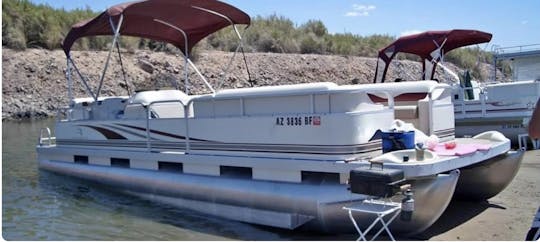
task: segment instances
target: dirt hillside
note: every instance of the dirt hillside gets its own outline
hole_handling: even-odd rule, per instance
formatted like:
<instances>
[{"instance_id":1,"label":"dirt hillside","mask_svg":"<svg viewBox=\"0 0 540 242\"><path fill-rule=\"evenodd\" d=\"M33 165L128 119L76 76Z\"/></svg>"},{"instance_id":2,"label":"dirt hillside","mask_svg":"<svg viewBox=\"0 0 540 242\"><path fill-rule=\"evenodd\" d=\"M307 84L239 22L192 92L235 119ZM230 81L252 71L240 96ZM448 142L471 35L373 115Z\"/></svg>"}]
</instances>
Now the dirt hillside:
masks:
<instances>
[{"instance_id":1,"label":"dirt hillside","mask_svg":"<svg viewBox=\"0 0 540 242\"><path fill-rule=\"evenodd\" d=\"M64 53L60 50L53 51L38 49L29 49L22 51L2 49L2 119L17 119L40 118L55 116L57 107L67 105L67 84L65 76L66 62ZM376 62L375 58L330 55L257 53L247 53L246 58L251 78L249 79L242 55L238 54L233 61L227 79L222 84L221 88L239 88L255 86L279 85L325 81L334 82L341 85L371 83L374 77ZM127 95L127 88L131 91L135 90L173 87L176 79L183 91L184 67L183 58L178 55L143 50L139 51L122 53L122 62L126 72L127 86L123 80L122 70L118 61L118 55L114 52L100 96L120 95ZM232 54L228 52L210 51L199 53L195 62L201 72L214 87L218 87L224 70ZM106 51L73 51L72 56L80 71L89 78L92 89L96 90L107 55ZM393 80L398 77L408 81L420 76L421 67L420 63L411 61L399 61L390 68L387 80ZM190 69L191 94L200 94L208 92L203 83L194 71ZM79 97L88 97L78 75L74 74L74 96ZM437 75L442 82L450 82L447 76L441 72ZM450 68L458 73L463 72L448 62Z\"/></svg>"}]
</instances>

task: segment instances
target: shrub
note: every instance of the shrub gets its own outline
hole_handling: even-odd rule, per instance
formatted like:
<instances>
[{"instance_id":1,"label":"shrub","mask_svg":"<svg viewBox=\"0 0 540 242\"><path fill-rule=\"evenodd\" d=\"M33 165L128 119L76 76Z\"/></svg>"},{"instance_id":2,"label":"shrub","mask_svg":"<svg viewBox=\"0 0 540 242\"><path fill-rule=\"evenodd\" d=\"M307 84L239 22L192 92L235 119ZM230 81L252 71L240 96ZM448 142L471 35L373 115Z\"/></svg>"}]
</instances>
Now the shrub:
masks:
<instances>
[{"instance_id":1,"label":"shrub","mask_svg":"<svg viewBox=\"0 0 540 242\"><path fill-rule=\"evenodd\" d=\"M324 42L313 33L308 33L302 38L300 46L300 52L303 53L310 53L321 54L325 53L325 46Z\"/></svg>"}]
</instances>

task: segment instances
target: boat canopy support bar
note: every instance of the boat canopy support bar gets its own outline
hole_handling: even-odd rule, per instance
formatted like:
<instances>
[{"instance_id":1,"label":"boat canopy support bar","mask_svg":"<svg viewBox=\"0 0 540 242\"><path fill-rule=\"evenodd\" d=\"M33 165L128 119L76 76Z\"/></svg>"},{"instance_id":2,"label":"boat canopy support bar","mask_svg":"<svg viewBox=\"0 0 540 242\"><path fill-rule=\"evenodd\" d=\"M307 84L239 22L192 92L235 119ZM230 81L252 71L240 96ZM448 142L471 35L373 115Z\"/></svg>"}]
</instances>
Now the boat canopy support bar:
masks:
<instances>
[{"instance_id":1,"label":"boat canopy support bar","mask_svg":"<svg viewBox=\"0 0 540 242\"><path fill-rule=\"evenodd\" d=\"M118 41L116 45L117 50L118 54L119 61L121 68L125 85L126 85L126 89L128 93L129 96L131 96L131 94L127 80L126 75L125 69L124 68L122 59L120 51L120 41Z\"/></svg>"},{"instance_id":2,"label":"boat canopy support bar","mask_svg":"<svg viewBox=\"0 0 540 242\"><path fill-rule=\"evenodd\" d=\"M188 61L188 62L192 67L195 71L201 78L204 82L207 87L215 94L215 90L214 89L209 83L206 78L205 78L194 64L189 58Z\"/></svg>"},{"instance_id":3,"label":"boat canopy support bar","mask_svg":"<svg viewBox=\"0 0 540 242\"><path fill-rule=\"evenodd\" d=\"M123 15L121 15L117 26L115 27L113 23L111 17L109 20L114 33L115 33L111 47L105 65L104 69L100 78L99 86L96 93L94 93L88 84L87 79L80 71L71 57L71 55L67 55L67 63L66 74L68 81L68 94L70 102L73 100L72 87L72 68L74 68L76 72L79 76L86 89L85 90L89 96L90 96L96 101L98 100L106 72L107 71L112 52L116 46L119 56L122 67L122 71L127 90L129 95L129 87L126 78L125 72L122 63L119 44L118 41L120 28L122 24L123 20Z\"/></svg>"},{"instance_id":4,"label":"boat canopy support bar","mask_svg":"<svg viewBox=\"0 0 540 242\"><path fill-rule=\"evenodd\" d=\"M72 76L70 62L69 58L67 58L66 61L66 73L65 73L67 81L68 81L68 95L69 103L71 103L73 99L72 88L73 90Z\"/></svg>"},{"instance_id":5,"label":"boat canopy support bar","mask_svg":"<svg viewBox=\"0 0 540 242\"><path fill-rule=\"evenodd\" d=\"M100 79L99 86L98 88L94 99L95 99L96 102L98 98L101 90L105 75L107 71L111 55L117 43L119 37L120 29L122 25L123 19L123 14L121 14L117 26L115 27L112 21L112 17L109 17L109 21L111 25L111 27L115 34L114 35L112 44L106 61L105 66Z\"/></svg>"},{"instance_id":6,"label":"boat canopy support bar","mask_svg":"<svg viewBox=\"0 0 540 242\"><path fill-rule=\"evenodd\" d=\"M184 91L188 96L189 94L189 80L188 65L189 59L188 40L187 35L184 30L172 24L162 20L158 19L154 19L154 21L160 23L180 32L183 35L185 43L184 58L185 64L184 73L185 71L184 87L185 91ZM177 85L176 81L174 85ZM178 89L178 85L176 88Z\"/></svg>"},{"instance_id":7,"label":"boat canopy support bar","mask_svg":"<svg viewBox=\"0 0 540 242\"><path fill-rule=\"evenodd\" d=\"M185 61L185 93L188 94L189 88L189 84L188 77L189 79L188 70L188 64L192 67L208 88L215 94L215 90L194 64L189 57L188 49L187 47L188 45L186 32L181 29L180 28L162 20L156 19L153 20L155 21L162 24L163 24L180 32L184 36L185 42L185 51L184 55Z\"/></svg>"},{"instance_id":8,"label":"boat canopy support bar","mask_svg":"<svg viewBox=\"0 0 540 242\"><path fill-rule=\"evenodd\" d=\"M239 50L243 51L242 52L243 58L245 64L249 82L252 83L251 78L251 76L244 51L243 43L243 39L236 26L236 25L232 24L233 27L236 34L240 41L232 56L227 65L223 71L224 74L219 82L217 89L219 90L223 84L227 79L232 62L235 58ZM231 22L232 23L231 19L226 18Z\"/></svg>"},{"instance_id":9,"label":"boat canopy support bar","mask_svg":"<svg viewBox=\"0 0 540 242\"><path fill-rule=\"evenodd\" d=\"M240 41L239 44L235 50L234 54L233 52L233 56L229 61L229 62L223 71L224 75L223 76L219 82L217 88L219 90L226 79L227 79L231 64L239 50L242 50L243 57L247 72L250 84L252 84L251 77L246 57L244 52L243 43L243 39L235 23L228 17L227 16L217 12L211 10L196 6L191 6L194 8L210 13L223 18L229 22L232 26L237 36Z\"/></svg>"},{"instance_id":10,"label":"boat canopy support bar","mask_svg":"<svg viewBox=\"0 0 540 242\"><path fill-rule=\"evenodd\" d=\"M79 76L86 89L85 90L89 96L90 96L96 100L97 100L97 96L93 93L86 80L88 80L82 74L75 64L71 56L67 56L68 62L67 74L68 76L68 83L71 78L71 67L73 67Z\"/></svg>"}]
</instances>

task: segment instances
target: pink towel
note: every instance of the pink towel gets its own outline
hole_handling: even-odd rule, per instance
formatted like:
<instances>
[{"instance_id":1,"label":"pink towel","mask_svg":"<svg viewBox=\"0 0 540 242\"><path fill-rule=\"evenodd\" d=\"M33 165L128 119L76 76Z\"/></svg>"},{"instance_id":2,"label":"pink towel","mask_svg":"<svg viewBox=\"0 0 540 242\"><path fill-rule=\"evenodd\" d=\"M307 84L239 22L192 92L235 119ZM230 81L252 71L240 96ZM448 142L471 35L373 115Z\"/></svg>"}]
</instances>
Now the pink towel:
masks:
<instances>
[{"instance_id":1,"label":"pink towel","mask_svg":"<svg viewBox=\"0 0 540 242\"><path fill-rule=\"evenodd\" d=\"M477 150L483 151L488 150L490 149L491 145L487 144L470 144L477 148Z\"/></svg>"},{"instance_id":2,"label":"pink towel","mask_svg":"<svg viewBox=\"0 0 540 242\"><path fill-rule=\"evenodd\" d=\"M444 156L461 156L473 153L477 151L478 150L488 150L490 149L490 145L486 144L456 144L456 147L452 149L447 149L445 148L445 144L443 143L444 144L439 144L433 149L432 149L436 154Z\"/></svg>"}]
</instances>

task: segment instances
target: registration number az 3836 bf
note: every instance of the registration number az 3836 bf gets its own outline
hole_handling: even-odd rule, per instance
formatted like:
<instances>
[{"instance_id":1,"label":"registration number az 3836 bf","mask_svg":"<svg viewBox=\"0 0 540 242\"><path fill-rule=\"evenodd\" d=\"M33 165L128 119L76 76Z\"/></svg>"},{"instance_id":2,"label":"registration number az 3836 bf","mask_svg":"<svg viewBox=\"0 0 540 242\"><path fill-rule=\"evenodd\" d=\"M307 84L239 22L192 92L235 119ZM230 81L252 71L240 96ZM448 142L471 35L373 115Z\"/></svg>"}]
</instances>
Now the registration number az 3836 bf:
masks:
<instances>
[{"instance_id":1,"label":"registration number az 3836 bf","mask_svg":"<svg viewBox=\"0 0 540 242\"><path fill-rule=\"evenodd\" d=\"M275 125L280 126L320 126L321 124L321 117L319 116L297 116L285 117L281 117L277 116L275 121Z\"/></svg>"}]
</instances>

